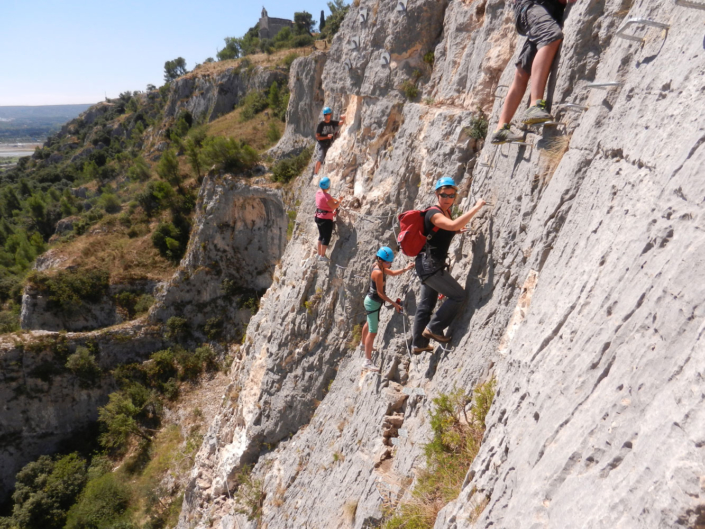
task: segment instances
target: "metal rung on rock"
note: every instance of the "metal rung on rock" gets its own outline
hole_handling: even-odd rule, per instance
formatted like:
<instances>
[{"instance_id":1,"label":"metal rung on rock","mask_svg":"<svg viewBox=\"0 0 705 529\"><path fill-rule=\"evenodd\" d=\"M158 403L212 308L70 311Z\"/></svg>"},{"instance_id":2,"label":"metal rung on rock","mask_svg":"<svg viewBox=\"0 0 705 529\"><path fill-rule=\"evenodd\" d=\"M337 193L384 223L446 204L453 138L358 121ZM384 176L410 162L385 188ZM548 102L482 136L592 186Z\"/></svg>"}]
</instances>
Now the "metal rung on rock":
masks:
<instances>
[{"instance_id":1,"label":"metal rung on rock","mask_svg":"<svg viewBox=\"0 0 705 529\"><path fill-rule=\"evenodd\" d=\"M350 39L351 48L352 50L356 50L359 49L360 45L360 40L359 36L355 36Z\"/></svg>"},{"instance_id":2,"label":"metal rung on rock","mask_svg":"<svg viewBox=\"0 0 705 529\"><path fill-rule=\"evenodd\" d=\"M564 125L565 127L566 123L564 122L553 121L550 121L542 123L543 126L555 126Z\"/></svg>"},{"instance_id":3,"label":"metal rung on rock","mask_svg":"<svg viewBox=\"0 0 705 529\"><path fill-rule=\"evenodd\" d=\"M390 54L386 51L384 51L381 56L381 57L380 61L383 66L387 66L391 63L391 58Z\"/></svg>"},{"instance_id":4,"label":"metal rung on rock","mask_svg":"<svg viewBox=\"0 0 705 529\"><path fill-rule=\"evenodd\" d=\"M586 85L586 89L595 89L608 90L613 88L617 88L623 86L623 82L605 82L601 83L593 83Z\"/></svg>"},{"instance_id":5,"label":"metal rung on rock","mask_svg":"<svg viewBox=\"0 0 705 529\"><path fill-rule=\"evenodd\" d=\"M344 64L345 68L349 71L351 68L352 70L352 63L350 59L349 58L345 60Z\"/></svg>"},{"instance_id":6,"label":"metal rung on rock","mask_svg":"<svg viewBox=\"0 0 705 529\"><path fill-rule=\"evenodd\" d=\"M361 23L365 23L367 21L368 13L368 9L366 8L361 8L359 12L359 18Z\"/></svg>"},{"instance_id":7,"label":"metal rung on rock","mask_svg":"<svg viewBox=\"0 0 705 529\"><path fill-rule=\"evenodd\" d=\"M571 110L577 110L584 111L588 110L588 108L590 107L572 103L566 103L559 105Z\"/></svg>"},{"instance_id":8,"label":"metal rung on rock","mask_svg":"<svg viewBox=\"0 0 705 529\"><path fill-rule=\"evenodd\" d=\"M401 12L406 12L408 3L408 0L398 0L396 11Z\"/></svg>"},{"instance_id":9,"label":"metal rung on rock","mask_svg":"<svg viewBox=\"0 0 705 529\"><path fill-rule=\"evenodd\" d=\"M621 38L638 42L644 42L644 38L626 34L628 28L633 25L641 25L659 28L666 30L670 29L670 25L645 18L630 18L623 23L618 29L615 36Z\"/></svg>"},{"instance_id":10,"label":"metal rung on rock","mask_svg":"<svg viewBox=\"0 0 705 529\"><path fill-rule=\"evenodd\" d=\"M690 0L674 0L675 5L696 9L705 10L705 2L698 2Z\"/></svg>"}]
</instances>

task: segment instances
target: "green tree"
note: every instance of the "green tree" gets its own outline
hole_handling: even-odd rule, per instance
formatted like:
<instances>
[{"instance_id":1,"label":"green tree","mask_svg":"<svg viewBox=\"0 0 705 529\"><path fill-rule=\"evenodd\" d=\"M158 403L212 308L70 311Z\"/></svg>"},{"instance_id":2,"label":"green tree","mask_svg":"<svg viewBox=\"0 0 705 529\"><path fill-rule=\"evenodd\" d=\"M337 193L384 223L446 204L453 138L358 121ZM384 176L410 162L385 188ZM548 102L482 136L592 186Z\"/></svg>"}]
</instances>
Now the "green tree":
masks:
<instances>
[{"instance_id":1,"label":"green tree","mask_svg":"<svg viewBox=\"0 0 705 529\"><path fill-rule=\"evenodd\" d=\"M157 166L156 170L159 176L174 186L180 186L182 179L179 169L179 164L175 152L169 148L162 155Z\"/></svg>"},{"instance_id":2,"label":"green tree","mask_svg":"<svg viewBox=\"0 0 705 529\"><path fill-rule=\"evenodd\" d=\"M338 31L348 11L350 6L343 1L345 0L333 0L328 2L328 6L331 13L326 20L325 27L320 33L329 41L331 41L333 37Z\"/></svg>"},{"instance_id":3,"label":"green tree","mask_svg":"<svg viewBox=\"0 0 705 529\"><path fill-rule=\"evenodd\" d=\"M12 187L8 186L2 191L2 198L3 214L8 217L12 217L13 211L20 211L22 208L20 201L14 191Z\"/></svg>"},{"instance_id":4,"label":"green tree","mask_svg":"<svg viewBox=\"0 0 705 529\"><path fill-rule=\"evenodd\" d=\"M129 490L116 477L113 473L108 472L88 483L79 502L70 509L65 529L105 529L117 527L129 505L130 497Z\"/></svg>"},{"instance_id":5,"label":"green tree","mask_svg":"<svg viewBox=\"0 0 705 529\"><path fill-rule=\"evenodd\" d=\"M315 24L313 18L311 14L305 11L301 12L294 12L294 24L295 30L298 35L302 35L306 34L310 35Z\"/></svg>"},{"instance_id":6,"label":"green tree","mask_svg":"<svg viewBox=\"0 0 705 529\"><path fill-rule=\"evenodd\" d=\"M123 450L134 436L151 441L151 435L154 431L153 427L157 426L161 413L161 403L156 395L139 383L132 383L123 389L109 395L109 402L99 410L99 420L104 428L104 432L100 437L101 444L106 448L119 451Z\"/></svg>"},{"instance_id":7,"label":"green tree","mask_svg":"<svg viewBox=\"0 0 705 529\"><path fill-rule=\"evenodd\" d=\"M86 462L75 453L54 460L48 456L42 456L36 461L28 464L16 475L16 487L12 498L14 503L11 526L27 529L60 529L64 526L67 512L86 483Z\"/></svg>"},{"instance_id":8,"label":"green tree","mask_svg":"<svg viewBox=\"0 0 705 529\"><path fill-rule=\"evenodd\" d=\"M164 65L164 79L166 83L168 83L187 73L186 63L185 58L179 57L173 60L166 61Z\"/></svg>"},{"instance_id":9,"label":"green tree","mask_svg":"<svg viewBox=\"0 0 705 529\"><path fill-rule=\"evenodd\" d=\"M149 166L146 162L143 157L137 156L132 162L132 164L127 171L128 178L133 181L145 181L149 179L150 175L150 170Z\"/></svg>"},{"instance_id":10,"label":"green tree","mask_svg":"<svg viewBox=\"0 0 705 529\"><path fill-rule=\"evenodd\" d=\"M259 157L256 151L250 146L233 138L215 137L209 137L204 141L201 153L201 160L204 166L209 167L215 166L219 171L236 173L251 169L259 161Z\"/></svg>"},{"instance_id":11,"label":"green tree","mask_svg":"<svg viewBox=\"0 0 705 529\"><path fill-rule=\"evenodd\" d=\"M319 32L322 32L325 27L325 17L324 10L321 10L319 25Z\"/></svg>"},{"instance_id":12,"label":"green tree","mask_svg":"<svg viewBox=\"0 0 705 529\"><path fill-rule=\"evenodd\" d=\"M74 353L69 356L66 363L66 368L73 372L81 381L84 386L90 386L99 380L101 374L101 370L97 363L95 358L86 347L79 346Z\"/></svg>"}]
</instances>

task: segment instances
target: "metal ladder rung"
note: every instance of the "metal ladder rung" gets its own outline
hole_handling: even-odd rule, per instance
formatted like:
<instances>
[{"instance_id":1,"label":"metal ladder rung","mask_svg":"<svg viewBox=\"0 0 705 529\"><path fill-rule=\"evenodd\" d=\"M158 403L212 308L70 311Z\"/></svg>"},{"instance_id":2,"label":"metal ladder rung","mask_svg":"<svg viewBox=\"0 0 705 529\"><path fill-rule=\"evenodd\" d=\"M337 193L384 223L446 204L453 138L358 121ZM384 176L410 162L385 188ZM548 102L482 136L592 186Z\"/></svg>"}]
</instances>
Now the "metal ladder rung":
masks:
<instances>
[{"instance_id":1,"label":"metal ladder rung","mask_svg":"<svg viewBox=\"0 0 705 529\"><path fill-rule=\"evenodd\" d=\"M675 5L691 8L696 9L705 10L705 2L698 2L690 0L674 0Z\"/></svg>"},{"instance_id":2,"label":"metal ladder rung","mask_svg":"<svg viewBox=\"0 0 705 529\"><path fill-rule=\"evenodd\" d=\"M613 88L617 88L623 86L622 82L609 81L611 82L593 83L586 85L586 89L595 89L608 90Z\"/></svg>"},{"instance_id":3,"label":"metal ladder rung","mask_svg":"<svg viewBox=\"0 0 705 529\"><path fill-rule=\"evenodd\" d=\"M623 23L618 29L615 36L624 39L639 42L644 42L644 38L626 34L627 29L633 25L641 25L659 28L666 30L670 29L670 25L645 18L630 18Z\"/></svg>"},{"instance_id":4,"label":"metal ladder rung","mask_svg":"<svg viewBox=\"0 0 705 529\"><path fill-rule=\"evenodd\" d=\"M569 110L577 110L584 111L588 110L588 106L581 105L573 103L563 103L558 106L562 106Z\"/></svg>"}]
</instances>

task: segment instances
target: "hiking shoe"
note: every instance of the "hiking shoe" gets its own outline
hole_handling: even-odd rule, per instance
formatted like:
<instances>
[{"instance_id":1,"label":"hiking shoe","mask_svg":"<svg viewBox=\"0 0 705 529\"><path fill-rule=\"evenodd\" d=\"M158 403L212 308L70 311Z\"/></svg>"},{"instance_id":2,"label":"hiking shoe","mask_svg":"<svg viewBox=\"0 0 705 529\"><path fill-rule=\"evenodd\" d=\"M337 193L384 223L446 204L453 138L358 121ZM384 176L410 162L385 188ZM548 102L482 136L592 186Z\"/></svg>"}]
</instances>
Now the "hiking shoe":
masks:
<instances>
[{"instance_id":1,"label":"hiking shoe","mask_svg":"<svg viewBox=\"0 0 705 529\"><path fill-rule=\"evenodd\" d=\"M526 110L522 123L526 125L530 125L542 123L553 120L553 116L546 111L546 104L545 100L538 100L536 105L531 107Z\"/></svg>"},{"instance_id":2,"label":"hiking shoe","mask_svg":"<svg viewBox=\"0 0 705 529\"><path fill-rule=\"evenodd\" d=\"M423 337L428 339L432 339L440 343L445 343L449 342L453 338L440 335L438 335L433 333L427 328L423 331L422 335Z\"/></svg>"},{"instance_id":3,"label":"hiking shoe","mask_svg":"<svg viewBox=\"0 0 705 529\"><path fill-rule=\"evenodd\" d=\"M417 355L429 351L429 352L434 350L433 346L429 345L422 347L415 347L412 349L412 353Z\"/></svg>"},{"instance_id":4,"label":"hiking shoe","mask_svg":"<svg viewBox=\"0 0 705 529\"><path fill-rule=\"evenodd\" d=\"M319 255L318 257L318 261L330 261L328 260L330 259L325 256L323 256Z\"/></svg>"},{"instance_id":5,"label":"hiking shoe","mask_svg":"<svg viewBox=\"0 0 705 529\"><path fill-rule=\"evenodd\" d=\"M362 366L362 371L367 370L377 372L380 370L370 361L372 360L365 359Z\"/></svg>"},{"instance_id":6,"label":"hiking shoe","mask_svg":"<svg viewBox=\"0 0 705 529\"><path fill-rule=\"evenodd\" d=\"M509 124L505 124L502 128L494 133L491 139L491 144L500 144L517 141L521 142L525 141L522 135L512 134Z\"/></svg>"}]
</instances>

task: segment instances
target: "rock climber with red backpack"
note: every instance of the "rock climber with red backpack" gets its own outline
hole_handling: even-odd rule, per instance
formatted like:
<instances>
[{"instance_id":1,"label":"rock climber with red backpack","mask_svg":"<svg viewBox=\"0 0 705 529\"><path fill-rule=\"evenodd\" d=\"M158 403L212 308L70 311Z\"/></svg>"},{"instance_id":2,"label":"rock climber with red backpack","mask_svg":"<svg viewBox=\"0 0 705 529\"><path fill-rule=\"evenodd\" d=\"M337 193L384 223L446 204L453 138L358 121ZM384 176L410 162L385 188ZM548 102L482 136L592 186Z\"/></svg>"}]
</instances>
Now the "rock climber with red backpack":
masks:
<instances>
[{"instance_id":1,"label":"rock climber with red backpack","mask_svg":"<svg viewBox=\"0 0 705 529\"><path fill-rule=\"evenodd\" d=\"M455 234L465 230L465 227L486 203L482 198L467 212L453 220L451 210L457 195L457 187L452 177L444 176L435 183L435 192L438 204L422 212L407 212L423 215L423 233L426 238L423 248L416 256L415 265L416 272L422 283L413 326L413 354L419 354L433 349L429 342L432 339L440 343L447 343L452 339L444 334L445 329L451 324L465 298L465 291L449 272L446 262L450 245ZM431 315L438 301L439 294L445 295L445 300L435 314ZM403 234L400 234L399 242L404 250Z\"/></svg>"},{"instance_id":2,"label":"rock climber with red backpack","mask_svg":"<svg viewBox=\"0 0 705 529\"><path fill-rule=\"evenodd\" d=\"M367 321L362 330L362 342L364 346L366 359L362 366L363 370L379 371L379 369L372 363L371 356L374 340L378 331L379 313L385 301L391 304L398 312L402 311L401 305L387 297L385 290L385 276L397 276L413 268L413 263L402 269L396 270L391 270L394 254L390 248L385 246L378 250L375 261L370 274L370 282L369 289L364 301L364 305L367 316Z\"/></svg>"}]
</instances>

